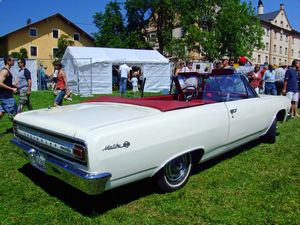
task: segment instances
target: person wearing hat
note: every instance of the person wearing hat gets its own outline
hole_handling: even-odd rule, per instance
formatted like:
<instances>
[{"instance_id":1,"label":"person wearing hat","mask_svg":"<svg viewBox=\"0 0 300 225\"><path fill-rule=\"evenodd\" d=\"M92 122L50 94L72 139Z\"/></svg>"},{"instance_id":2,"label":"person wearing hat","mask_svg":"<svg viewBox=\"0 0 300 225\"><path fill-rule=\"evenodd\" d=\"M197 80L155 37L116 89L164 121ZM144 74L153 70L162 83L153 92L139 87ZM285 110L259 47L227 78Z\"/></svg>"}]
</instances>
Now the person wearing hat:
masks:
<instances>
[{"instance_id":1,"label":"person wearing hat","mask_svg":"<svg viewBox=\"0 0 300 225\"><path fill-rule=\"evenodd\" d=\"M195 70L193 68L193 63L194 62L190 61L188 63L187 61L187 66L183 67L181 70L181 72L195 72Z\"/></svg>"},{"instance_id":2,"label":"person wearing hat","mask_svg":"<svg viewBox=\"0 0 300 225\"><path fill-rule=\"evenodd\" d=\"M226 56L223 56L222 61L223 70L224 69L230 69L234 70L234 67L230 65L230 58Z\"/></svg>"},{"instance_id":3,"label":"person wearing hat","mask_svg":"<svg viewBox=\"0 0 300 225\"><path fill-rule=\"evenodd\" d=\"M254 67L252 62L250 61L248 57L244 56L241 56L239 59L239 67L236 68L236 72L241 74L245 76L246 78L247 80L249 75L250 74L254 71Z\"/></svg>"}]
</instances>

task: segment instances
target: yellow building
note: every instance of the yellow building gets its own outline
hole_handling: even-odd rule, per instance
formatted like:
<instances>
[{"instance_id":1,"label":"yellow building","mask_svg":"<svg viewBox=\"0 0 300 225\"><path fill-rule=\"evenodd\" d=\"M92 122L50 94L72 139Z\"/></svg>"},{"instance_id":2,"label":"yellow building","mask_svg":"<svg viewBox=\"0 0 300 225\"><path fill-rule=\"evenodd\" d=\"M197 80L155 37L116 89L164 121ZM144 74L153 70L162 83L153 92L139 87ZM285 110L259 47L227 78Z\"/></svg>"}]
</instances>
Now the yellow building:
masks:
<instances>
[{"instance_id":1,"label":"yellow building","mask_svg":"<svg viewBox=\"0 0 300 225\"><path fill-rule=\"evenodd\" d=\"M2 55L10 54L13 52L19 52L21 48L25 48L28 53L28 58L32 59L36 59L49 69L45 72L51 73L53 70L52 63L54 59L54 54L57 50L57 46L59 37L63 34L68 35L74 42L74 46L95 46L94 40L91 36L65 17L58 13L43 19L32 24L30 19L27 20L27 25L15 31L9 33L5 35L0 38L0 56Z\"/></svg>"}]
</instances>

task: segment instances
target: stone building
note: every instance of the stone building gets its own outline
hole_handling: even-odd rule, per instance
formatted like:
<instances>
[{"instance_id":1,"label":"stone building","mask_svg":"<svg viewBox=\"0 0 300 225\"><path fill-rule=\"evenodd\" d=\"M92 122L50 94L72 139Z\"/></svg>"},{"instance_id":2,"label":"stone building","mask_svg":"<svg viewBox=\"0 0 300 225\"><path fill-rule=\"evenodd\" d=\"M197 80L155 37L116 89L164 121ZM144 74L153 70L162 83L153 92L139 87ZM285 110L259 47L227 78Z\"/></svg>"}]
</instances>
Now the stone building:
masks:
<instances>
[{"instance_id":1,"label":"stone building","mask_svg":"<svg viewBox=\"0 0 300 225\"><path fill-rule=\"evenodd\" d=\"M258 17L265 32L263 37L264 49L255 49L252 58L254 63L262 64L265 62L276 65L290 65L293 59L300 59L300 33L292 28L290 24L286 13L283 6L285 5L281 4L279 10L272 12L264 13L264 8L263 1L259 0L257 10L258 8Z\"/></svg>"}]
</instances>

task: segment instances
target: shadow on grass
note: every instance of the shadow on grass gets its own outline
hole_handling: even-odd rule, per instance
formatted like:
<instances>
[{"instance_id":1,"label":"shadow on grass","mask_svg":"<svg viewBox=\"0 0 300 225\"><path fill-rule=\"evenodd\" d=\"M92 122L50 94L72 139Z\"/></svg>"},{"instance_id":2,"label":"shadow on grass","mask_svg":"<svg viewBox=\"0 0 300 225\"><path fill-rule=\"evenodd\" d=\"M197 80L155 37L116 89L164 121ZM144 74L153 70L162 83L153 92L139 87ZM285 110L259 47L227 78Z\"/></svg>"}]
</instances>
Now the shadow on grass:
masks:
<instances>
[{"instance_id":1,"label":"shadow on grass","mask_svg":"<svg viewBox=\"0 0 300 225\"><path fill-rule=\"evenodd\" d=\"M255 147L264 142L262 139L258 139L253 141L236 148L222 154L207 161L200 164L194 166L193 173L193 174L197 174L200 172L210 168L225 160L232 158L241 153L249 150Z\"/></svg>"},{"instance_id":2,"label":"shadow on grass","mask_svg":"<svg viewBox=\"0 0 300 225\"><path fill-rule=\"evenodd\" d=\"M59 199L83 215L92 217L106 212L117 207L131 202L142 197L150 195L155 193L155 188L150 179L146 179L139 181L126 185L107 191L102 194L96 195L88 195L56 178L45 174L41 172L29 164L27 164L18 170L33 181L37 185L49 194Z\"/></svg>"},{"instance_id":3,"label":"shadow on grass","mask_svg":"<svg viewBox=\"0 0 300 225\"><path fill-rule=\"evenodd\" d=\"M154 193L159 193L157 189L150 178L139 181L129 184L104 192L103 194L91 196L84 193L56 178L47 175L37 170L28 163L18 170L31 179L35 184L39 186L49 194L52 196L56 197L75 210L85 216L92 217L102 214L121 205L127 204L142 197L150 195ZM224 160L231 158L241 153L253 148L261 143L261 140L257 140L230 151L203 163L194 167L193 174L197 174L200 172L210 168Z\"/></svg>"},{"instance_id":4,"label":"shadow on grass","mask_svg":"<svg viewBox=\"0 0 300 225\"><path fill-rule=\"evenodd\" d=\"M2 137L8 134L12 134L13 132L13 128L10 128L6 129L6 131L0 133L0 137Z\"/></svg>"}]
</instances>

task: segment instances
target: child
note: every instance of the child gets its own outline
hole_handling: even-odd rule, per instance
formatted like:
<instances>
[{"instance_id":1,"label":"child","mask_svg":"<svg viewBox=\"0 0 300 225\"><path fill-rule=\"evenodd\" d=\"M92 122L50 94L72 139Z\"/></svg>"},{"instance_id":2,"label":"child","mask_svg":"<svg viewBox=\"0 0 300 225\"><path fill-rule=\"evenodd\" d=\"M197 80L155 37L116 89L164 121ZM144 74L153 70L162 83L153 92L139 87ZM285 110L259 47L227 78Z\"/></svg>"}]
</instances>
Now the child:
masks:
<instances>
[{"instance_id":1,"label":"child","mask_svg":"<svg viewBox=\"0 0 300 225\"><path fill-rule=\"evenodd\" d=\"M133 76L131 80L131 81L133 88L133 94L136 95L138 90L138 80L135 73L134 75L133 73Z\"/></svg>"}]
</instances>

